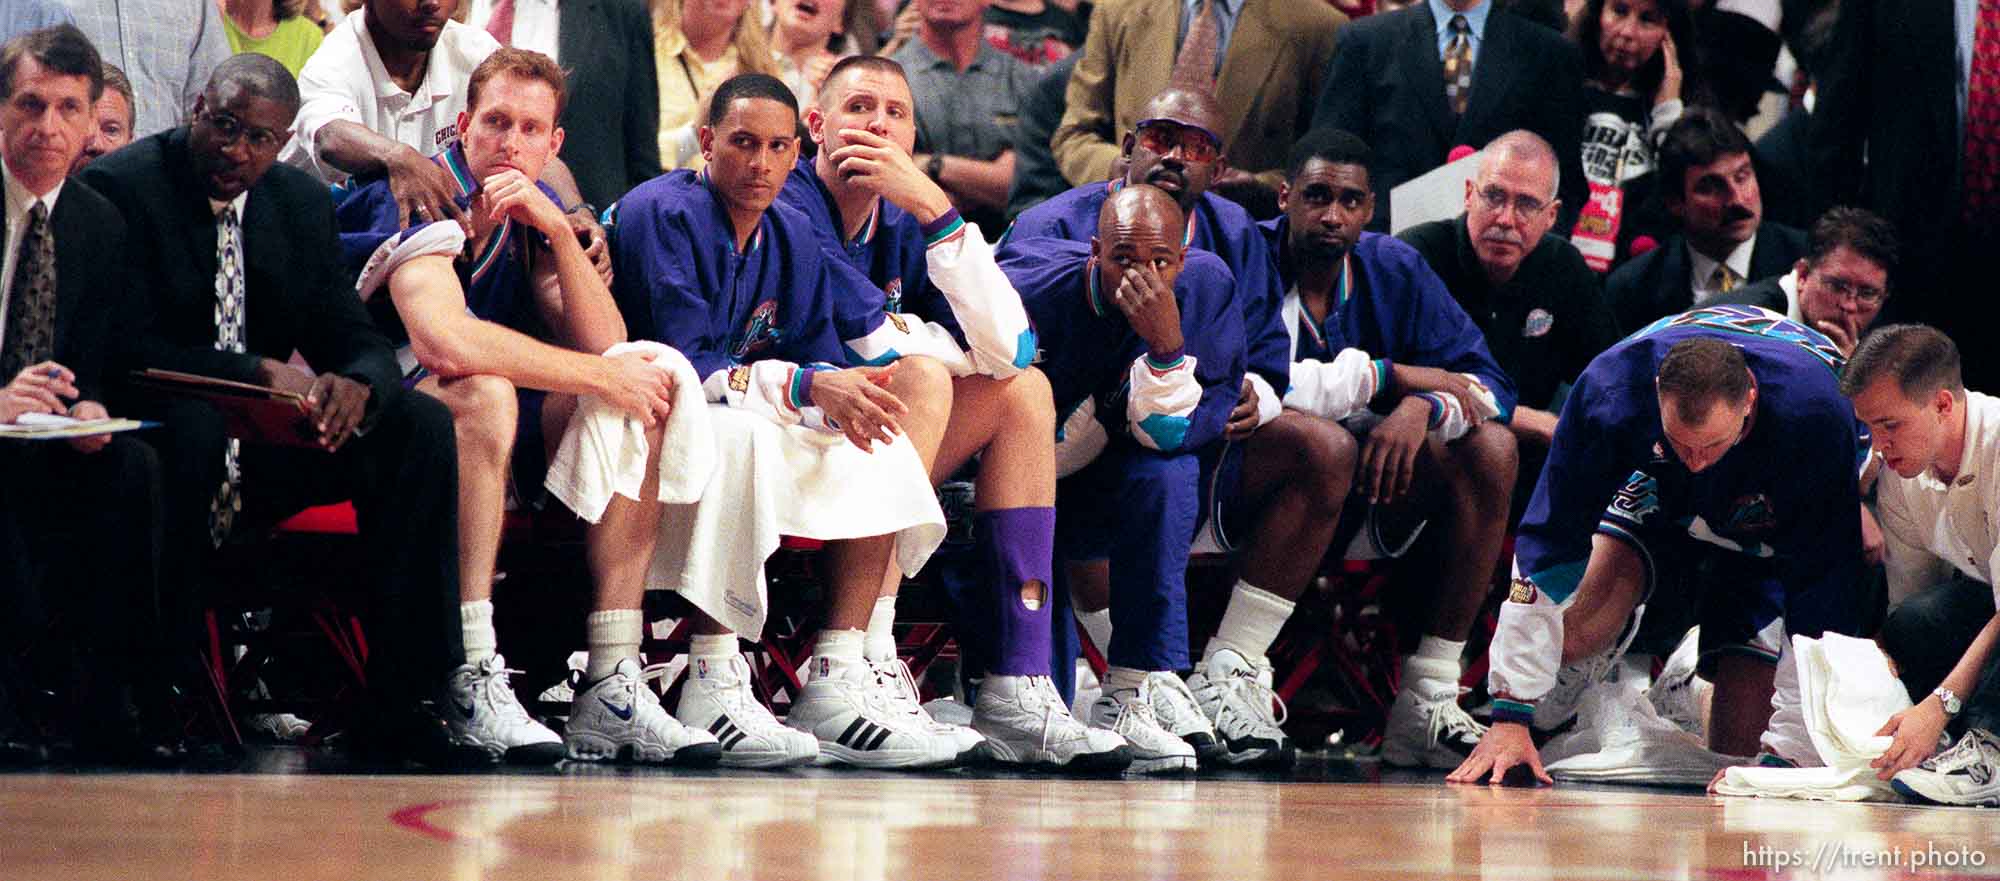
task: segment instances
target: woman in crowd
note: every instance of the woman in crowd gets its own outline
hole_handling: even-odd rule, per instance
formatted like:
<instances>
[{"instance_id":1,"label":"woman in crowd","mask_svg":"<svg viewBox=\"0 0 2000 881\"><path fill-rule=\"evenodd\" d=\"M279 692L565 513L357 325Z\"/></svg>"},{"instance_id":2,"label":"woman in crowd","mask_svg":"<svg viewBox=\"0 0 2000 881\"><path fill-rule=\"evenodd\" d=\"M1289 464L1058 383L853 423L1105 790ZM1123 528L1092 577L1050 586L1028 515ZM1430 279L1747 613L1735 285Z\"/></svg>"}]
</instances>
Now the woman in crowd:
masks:
<instances>
[{"instance_id":1,"label":"woman in crowd","mask_svg":"<svg viewBox=\"0 0 2000 881\"><path fill-rule=\"evenodd\" d=\"M700 169L702 162L697 136L702 108L715 87L737 73L779 74L764 28L752 16L752 0L652 0L660 111L659 137L662 166L669 170L680 168Z\"/></svg>"},{"instance_id":2,"label":"woman in crowd","mask_svg":"<svg viewBox=\"0 0 2000 881\"><path fill-rule=\"evenodd\" d=\"M1695 81L1695 38L1688 0L1588 0L1573 21L1571 32L1584 60L1586 117L1582 143L1582 163L1592 196L1578 218L1572 239L1592 267L1602 273L1631 256L1631 242L1642 235L1662 240L1671 226L1655 193L1655 139L1680 117L1686 103L1703 101L1700 84Z\"/></svg>"},{"instance_id":3,"label":"woman in crowd","mask_svg":"<svg viewBox=\"0 0 2000 881\"><path fill-rule=\"evenodd\" d=\"M254 52L268 56L278 61L295 76L322 42L324 32L320 24L307 15L308 0L224 0L225 30L233 53Z\"/></svg>"},{"instance_id":4,"label":"woman in crowd","mask_svg":"<svg viewBox=\"0 0 2000 881\"><path fill-rule=\"evenodd\" d=\"M827 74L840 59L857 54L872 54L878 47L878 36L873 17L874 7L866 0L774 0L770 36L771 47L783 81L789 86L803 107L813 102Z\"/></svg>"}]
</instances>

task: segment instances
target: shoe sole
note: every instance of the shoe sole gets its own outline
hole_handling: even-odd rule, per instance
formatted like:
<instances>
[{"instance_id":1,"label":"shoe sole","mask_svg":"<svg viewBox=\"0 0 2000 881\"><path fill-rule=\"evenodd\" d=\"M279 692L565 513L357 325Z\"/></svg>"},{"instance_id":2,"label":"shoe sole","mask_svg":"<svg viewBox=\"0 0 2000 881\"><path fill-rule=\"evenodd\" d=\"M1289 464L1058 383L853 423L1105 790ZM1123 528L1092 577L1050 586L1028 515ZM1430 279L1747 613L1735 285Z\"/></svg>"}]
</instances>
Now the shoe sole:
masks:
<instances>
[{"instance_id":1,"label":"shoe sole","mask_svg":"<svg viewBox=\"0 0 2000 881\"><path fill-rule=\"evenodd\" d=\"M1891 784L1893 789L1900 794L1922 804L1945 806L1992 807L2000 806L2000 791L1981 799L1961 801L1947 801L1922 792L1899 779L1892 779Z\"/></svg>"},{"instance_id":2,"label":"shoe sole","mask_svg":"<svg viewBox=\"0 0 2000 881\"><path fill-rule=\"evenodd\" d=\"M1048 771L1073 774L1099 774L1120 772L1130 767L1134 761L1131 746L1122 745L1104 752L1075 754L1066 761L1058 760L1052 753L1038 748L1026 748L1017 752L1008 745L994 740L989 736L987 743L991 745L989 760L992 765L1003 768Z\"/></svg>"},{"instance_id":3,"label":"shoe sole","mask_svg":"<svg viewBox=\"0 0 2000 881\"><path fill-rule=\"evenodd\" d=\"M695 743L671 751L647 745L628 743L619 744L596 738L581 739L566 742L566 755L570 760L592 762L610 762L624 764L668 765L693 768L714 767L720 763L723 752L719 743Z\"/></svg>"},{"instance_id":4,"label":"shoe sole","mask_svg":"<svg viewBox=\"0 0 2000 881\"><path fill-rule=\"evenodd\" d=\"M1198 767L1197 757L1176 755L1150 758L1136 758L1124 769L1127 775L1163 775L1190 774L1196 771Z\"/></svg>"},{"instance_id":5,"label":"shoe sole","mask_svg":"<svg viewBox=\"0 0 2000 881\"><path fill-rule=\"evenodd\" d=\"M895 752L879 750L869 751L854 750L836 742L820 740L820 765L834 764L873 770L927 770L951 767L957 762L957 755L942 759L913 751Z\"/></svg>"},{"instance_id":6,"label":"shoe sole","mask_svg":"<svg viewBox=\"0 0 2000 881\"><path fill-rule=\"evenodd\" d=\"M559 741L551 741L528 744L504 749L504 759L507 764L520 765L550 765L562 760L567 752L565 744Z\"/></svg>"},{"instance_id":7,"label":"shoe sole","mask_svg":"<svg viewBox=\"0 0 2000 881\"><path fill-rule=\"evenodd\" d=\"M740 751L723 750L720 760L720 766L732 768L765 770L804 766L815 764L819 757L818 751L805 755L793 755L785 753L756 753L746 754Z\"/></svg>"},{"instance_id":8,"label":"shoe sole","mask_svg":"<svg viewBox=\"0 0 2000 881\"><path fill-rule=\"evenodd\" d=\"M1261 748L1240 752L1226 751L1221 758L1222 763L1232 768L1289 768L1295 765L1297 756L1295 747L1286 746L1278 748Z\"/></svg>"}]
</instances>

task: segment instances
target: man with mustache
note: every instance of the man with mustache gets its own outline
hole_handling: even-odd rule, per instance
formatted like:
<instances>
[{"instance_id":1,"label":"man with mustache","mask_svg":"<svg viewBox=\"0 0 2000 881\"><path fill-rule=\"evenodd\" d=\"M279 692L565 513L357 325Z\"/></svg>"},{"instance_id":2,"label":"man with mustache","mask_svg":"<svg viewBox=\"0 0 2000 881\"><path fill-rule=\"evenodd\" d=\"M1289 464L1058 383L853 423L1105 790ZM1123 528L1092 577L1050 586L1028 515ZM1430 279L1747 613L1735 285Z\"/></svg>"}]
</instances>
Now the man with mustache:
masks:
<instances>
[{"instance_id":1,"label":"man with mustache","mask_svg":"<svg viewBox=\"0 0 2000 881\"><path fill-rule=\"evenodd\" d=\"M1666 132L1659 150L1660 187L1668 211L1682 231L1654 250L1633 259L1612 273L1606 281L1606 295L1622 332L1631 333L1658 319L1711 301L1746 284L1785 274L1806 251L1805 235L1798 230L1775 223L1762 223L1763 206L1749 141L1728 117L1707 108L1691 108Z\"/></svg>"},{"instance_id":2,"label":"man with mustache","mask_svg":"<svg viewBox=\"0 0 2000 881\"><path fill-rule=\"evenodd\" d=\"M1618 340L1613 317L1603 299L1600 280L1566 238L1548 235L1558 213L1558 162L1549 144L1531 132L1519 130L1497 137L1483 152L1478 170L1466 189L1464 214L1457 219L1428 222L1405 231L1399 236L1420 252L1482 332L1495 359L1514 382L1521 402L1509 423L1521 447L1522 473L1531 477L1516 488L1530 490L1555 429L1558 389L1577 378L1591 359ZM1517 492L1517 503L1526 504L1525 492Z\"/></svg>"},{"instance_id":3,"label":"man with mustache","mask_svg":"<svg viewBox=\"0 0 2000 881\"><path fill-rule=\"evenodd\" d=\"M370 596L368 678L380 711L361 720L368 728L354 738L433 765L490 761L487 752L450 730L429 704L450 699L449 682L464 660L457 614L455 442L449 409L432 398L402 390L393 352L354 294L352 280L341 269L333 212L324 185L296 169L275 164L300 101L294 81L282 65L266 56L245 53L224 61L194 108L194 123L143 139L92 164L77 176L116 205L131 235L119 257L148 282L134 311L130 363L273 387L302 397L305 410L296 447L227 439L222 412L204 400L144 398L134 401L164 425L147 437L165 463L163 597L171 639L187 639L211 554L242 524L272 524L310 505L353 499L369 573L356 584ZM310 367L304 372L286 363L297 353Z\"/></svg>"},{"instance_id":4,"label":"man with mustache","mask_svg":"<svg viewBox=\"0 0 2000 881\"><path fill-rule=\"evenodd\" d=\"M816 157L795 163L779 199L803 213L849 263L883 289L889 311L956 328L972 350L971 371L953 378L950 417L920 444L934 483L950 478L977 455L978 533L1001 566L991 567L983 592L963 598L967 607L998 612L960 630L969 678L980 679L972 727L986 735L997 760L1015 764L1048 764L1080 771L1119 746L1113 738L1073 720L1052 679L1050 563L1055 519L1055 417L1046 376L1030 366L1037 340L1018 299L974 223L955 236L948 232L956 213L945 191L923 174L910 156L919 118L901 66L891 59L856 55L834 65L805 116L808 135L820 144ZM892 631L901 572L892 567L868 624L867 661L886 669L901 666Z\"/></svg>"},{"instance_id":5,"label":"man with mustache","mask_svg":"<svg viewBox=\"0 0 2000 881\"><path fill-rule=\"evenodd\" d=\"M1076 187L1022 213L1006 236L1006 242L1044 236L1088 242L1103 204L1124 187L1145 183L1170 195L1186 219L1182 245L1216 254L1229 268L1241 294L1236 298L1246 338L1247 370L1224 432L1232 469L1239 458L1257 473L1244 504L1257 522L1231 525L1211 516L1202 534L1202 550L1243 551L1243 570L1232 594L1231 609L1248 610L1226 615L1215 648L1234 646L1234 651L1208 654L1197 674L1194 705L1181 705L1174 690L1152 689L1156 713L1176 732L1228 762L1290 762L1290 743L1278 728L1269 702L1232 688L1202 686L1238 681L1268 682L1270 671L1264 655L1283 620L1310 579L1333 532L1352 471L1352 440L1334 424L1282 409L1282 398L1291 381L1289 339L1279 318L1280 278L1265 237L1242 207L1208 191L1214 180L1228 169L1218 131L1222 116L1212 96L1198 88L1170 87L1146 103L1140 124L1122 140L1128 165L1123 178ZM1080 619L1101 651L1115 639L1109 583L1101 565L1072 567L1072 591ZM1101 561L1100 549L1070 548L1072 561ZM1221 744L1209 744L1218 718L1228 720ZM1341 489L1329 499L1323 490L1334 485Z\"/></svg>"},{"instance_id":6,"label":"man with mustache","mask_svg":"<svg viewBox=\"0 0 2000 881\"><path fill-rule=\"evenodd\" d=\"M446 220L400 229L399 207L386 180L350 192L336 208L345 260L359 277L358 292L398 349L405 385L442 401L452 410L458 453L460 619L468 667L461 698L443 710L510 762L551 763L564 756L561 740L526 714L511 690L493 626L492 588L509 495L529 509L542 506L544 474L581 395L596 396L648 425L666 417L671 399L671 376L634 354L612 359L599 355L628 337L610 290L597 275L539 174L561 148L566 130L556 124L569 93L562 70L540 53L503 47L475 67L468 81L468 109L458 118L458 139L433 159L468 190L460 199L471 230Z\"/></svg>"},{"instance_id":7,"label":"man with mustache","mask_svg":"<svg viewBox=\"0 0 2000 881\"><path fill-rule=\"evenodd\" d=\"M1226 267L1212 254L1186 247L1180 207L1165 192L1136 183L1105 198L1090 243L1054 239L1010 239L999 260L1041 334L1041 369L1050 380L1056 411L1064 417L1058 460L1090 464L1066 475L1058 486L1058 553L1091 550L1110 560L1111 605L1118 626L1109 644L1103 696L1091 707L1091 724L1121 734L1131 744L1132 772L1185 773L1202 761L1290 765L1296 750L1268 718L1273 698L1269 668L1252 666L1262 646L1232 649L1233 670L1213 687L1217 705L1226 707L1222 741L1178 672L1188 667L1185 571L1199 521L1210 518L1214 530L1247 528L1244 499L1276 488L1250 485L1240 446L1224 438L1245 365L1239 293ZM1323 494L1296 518L1315 523L1345 494L1345 485L1312 487ZM1240 616L1236 632L1276 635L1269 603ZM1284 548L1291 569L1308 569L1318 560L1312 547Z\"/></svg>"},{"instance_id":8,"label":"man with mustache","mask_svg":"<svg viewBox=\"0 0 2000 881\"><path fill-rule=\"evenodd\" d=\"M1455 767L1485 731L1458 706L1461 661L1471 627L1486 597L1504 538L1517 464L1515 439L1505 426L1515 403L1512 382L1494 361L1479 330L1414 248L1394 238L1364 231L1374 210L1369 146L1345 131L1315 128L1295 147L1280 201L1285 214L1261 225L1272 244L1287 291L1281 310L1292 344L1291 380L1285 406L1341 426L1361 442L1355 500L1340 534L1350 540L1366 532L1365 557L1401 557L1428 531L1443 563L1424 583L1438 585L1431 617L1415 654L1405 658L1401 689L1389 714L1382 750L1384 761L1403 766Z\"/></svg>"},{"instance_id":9,"label":"man with mustache","mask_svg":"<svg viewBox=\"0 0 2000 881\"><path fill-rule=\"evenodd\" d=\"M1708 748L1733 757L1754 755L1772 713L1775 670L1791 634L1850 633L1860 625L1861 530L1859 480L1868 455L1868 433L1839 389L1840 354L1823 335L1757 308L1706 305L1655 323L1594 358L1569 394L1549 456L1516 537L1513 583L1489 650L1495 723L1447 782L1512 782L1515 771L1549 783L1530 729L1547 732L1574 719L1583 694L1620 667L1651 608L1666 600L1696 608L1701 626L1697 670L1712 684Z\"/></svg>"}]
</instances>

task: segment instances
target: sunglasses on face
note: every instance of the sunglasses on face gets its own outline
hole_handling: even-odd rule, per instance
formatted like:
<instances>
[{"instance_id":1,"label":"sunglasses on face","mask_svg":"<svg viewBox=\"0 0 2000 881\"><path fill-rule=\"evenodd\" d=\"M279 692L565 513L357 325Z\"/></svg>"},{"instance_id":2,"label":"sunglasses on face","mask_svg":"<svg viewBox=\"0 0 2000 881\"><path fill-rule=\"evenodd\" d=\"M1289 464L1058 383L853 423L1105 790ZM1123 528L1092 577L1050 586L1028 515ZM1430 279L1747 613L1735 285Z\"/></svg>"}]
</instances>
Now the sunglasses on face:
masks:
<instances>
[{"instance_id":1,"label":"sunglasses on face","mask_svg":"<svg viewBox=\"0 0 2000 881\"><path fill-rule=\"evenodd\" d=\"M1184 161L1199 163L1213 162L1221 155L1221 139L1213 133L1203 128L1165 119L1147 119L1139 122L1136 127L1137 142L1149 151L1164 156L1179 148Z\"/></svg>"}]
</instances>

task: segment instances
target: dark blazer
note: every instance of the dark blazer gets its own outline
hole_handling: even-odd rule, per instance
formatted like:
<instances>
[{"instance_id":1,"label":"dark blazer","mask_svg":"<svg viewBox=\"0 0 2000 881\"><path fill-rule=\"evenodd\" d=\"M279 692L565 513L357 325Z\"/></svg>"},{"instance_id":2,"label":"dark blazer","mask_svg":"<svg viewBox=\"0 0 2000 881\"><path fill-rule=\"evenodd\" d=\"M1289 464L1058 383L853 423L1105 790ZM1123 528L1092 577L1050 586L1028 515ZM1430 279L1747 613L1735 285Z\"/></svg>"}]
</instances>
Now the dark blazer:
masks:
<instances>
[{"instance_id":1,"label":"dark blazer","mask_svg":"<svg viewBox=\"0 0 2000 881\"><path fill-rule=\"evenodd\" d=\"M57 309L53 359L75 373L81 399L103 402L107 377L116 364L121 335L116 324L130 309L130 277L123 262L105 257L125 250L126 227L116 208L96 191L72 178L62 186L50 218L56 249ZM0 217L0 242L4 242L7 231L5 219ZM0 377L0 386L12 380L13 376Z\"/></svg>"},{"instance_id":2,"label":"dark blazer","mask_svg":"<svg viewBox=\"0 0 2000 881\"><path fill-rule=\"evenodd\" d=\"M560 120L566 136L560 155L571 172L584 199L601 209L615 201L632 187L662 173L658 144L659 107L652 21L645 4L637 0L561 0L557 50L568 73L568 98Z\"/></svg>"},{"instance_id":3,"label":"dark blazer","mask_svg":"<svg viewBox=\"0 0 2000 881\"><path fill-rule=\"evenodd\" d=\"M1676 235L1661 246L1634 259L1612 272L1606 282L1606 294L1622 333L1629 334L1659 318L1685 311L1693 305L1691 260L1684 237ZM1753 247L1748 283L1783 276L1807 251L1807 241L1804 233L1797 229L1766 221L1759 226Z\"/></svg>"},{"instance_id":4,"label":"dark blazer","mask_svg":"<svg viewBox=\"0 0 2000 881\"><path fill-rule=\"evenodd\" d=\"M1370 169L1377 204L1372 229L1386 230L1390 217L1389 192L1397 185L1444 164L1453 148L1462 144L1478 148L1507 131L1525 128L1549 141L1560 160L1560 192L1564 209L1555 231L1566 234L1587 192L1580 162L1580 141L1584 120L1581 55L1565 37L1499 8L1491 12L1474 68L1472 90L1465 115L1455 118L1446 101L1434 20L1427 4L1419 3L1398 11L1357 19L1341 31L1313 122L1314 127L1331 125L1352 132L1370 145L1375 159Z\"/></svg>"},{"instance_id":5,"label":"dark blazer","mask_svg":"<svg viewBox=\"0 0 2000 881\"><path fill-rule=\"evenodd\" d=\"M78 177L117 207L129 235L120 259L143 284L134 300L130 360L135 367L157 367L245 382L256 382L259 359L287 360L298 351L316 372L342 375L372 386L370 412L400 391L400 372L387 339L374 327L353 289L352 279L341 268L331 200L325 185L296 168L276 163L249 189L244 221L246 354L215 351L214 281L217 270L217 222L189 152L186 126L144 138L89 165Z\"/></svg>"}]
</instances>

